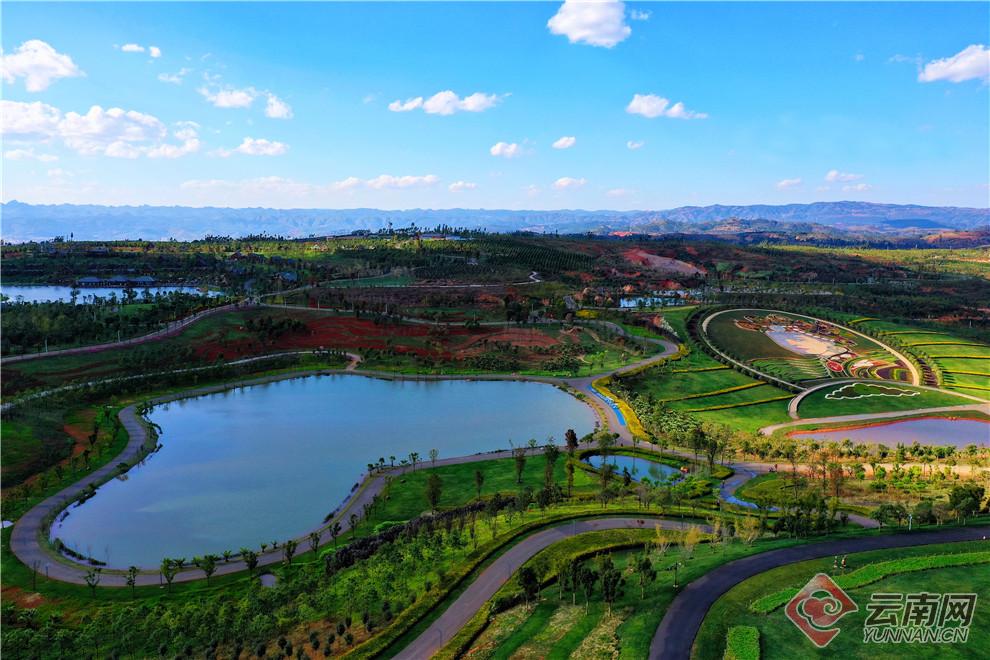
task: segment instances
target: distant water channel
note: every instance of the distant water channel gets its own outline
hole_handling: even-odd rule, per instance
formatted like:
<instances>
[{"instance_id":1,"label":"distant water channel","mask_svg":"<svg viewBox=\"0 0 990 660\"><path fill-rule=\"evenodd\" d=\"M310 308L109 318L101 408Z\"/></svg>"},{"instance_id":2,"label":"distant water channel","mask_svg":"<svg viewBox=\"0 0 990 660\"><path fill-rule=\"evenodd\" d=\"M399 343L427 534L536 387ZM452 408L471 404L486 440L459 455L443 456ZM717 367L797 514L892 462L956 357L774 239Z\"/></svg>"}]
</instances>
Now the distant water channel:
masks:
<instances>
[{"instance_id":1,"label":"distant water channel","mask_svg":"<svg viewBox=\"0 0 990 660\"><path fill-rule=\"evenodd\" d=\"M71 293L74 287L51 285L3 285L0 289L0 293L12 302L71 302ZM92 302L93 297L104 298L110 298L114 294L118 300L124 299L126 289L119 287L81 287L74 289L79 292L76 301L77 305ZM153 295L157 293L169 293L177 291L188 293L215 296L224 295L219 291L203 291L195 287L187 286L154 286L150 287L136 287L132 290L137 294L137 302L141 302L145 289Z\"/></svg>"},{"instance_id":2,"label":"distant water channel","mask_svg":"<svg viewBox=\"0 0 990 660\"><path fill-rule=\"evenodd\" d=\"M569 427L581 436L594 430L596 416L587 405L551 385L529 382L495 381L395 381L343 375L300 378L181 400L155 407L147 417L161 428L161 450L119 479L102 486L94 497L78 507L70 507L68 516L53 527L51 534L79 552L114 566L156 567L163 557L191 557L280 541L306 534L342 503L369 463L396 456L396 463L416 451L423 465L428 465L430 448L438 448L440 459L508 448L510 439L518 446L533 438L542 444L552 435L560 442Z\"/></svg>"},{"instance_id":3,"label":"distant water channel","mask_svg":"<svg viewBox=\"0 0 990 660\"><path fill-rule=\"evenodd\" d=\"M898 444L911 445L916 441L924 445L950 445L960 449L972 444L983 446L990 445L990 423L975 419L934 417L932 418L911 419L847 429L826 430L794 433L797 437L825 442L833 441L838 442L848 439L855 443L873 443L894 446Z\"/></svg>"}]
</instances>

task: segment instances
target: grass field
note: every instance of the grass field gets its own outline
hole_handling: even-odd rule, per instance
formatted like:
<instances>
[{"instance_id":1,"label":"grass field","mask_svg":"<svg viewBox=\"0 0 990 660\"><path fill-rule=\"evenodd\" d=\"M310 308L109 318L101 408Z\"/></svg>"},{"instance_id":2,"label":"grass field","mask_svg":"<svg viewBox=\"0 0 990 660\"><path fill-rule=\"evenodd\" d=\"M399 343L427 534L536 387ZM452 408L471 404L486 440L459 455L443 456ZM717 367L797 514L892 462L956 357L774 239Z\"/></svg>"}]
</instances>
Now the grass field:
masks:
<instances>
[{"instance_id":1,"label":"grass field","mask_svg":"<svg viewBox=\"0 0 990 660\"><path fill-rule=\"evenodd\" d=\"M888 592L910 593L924 591L937 593L950 592L978 593L978 604L990 597L990 571L965 567L952 567L892 575L871 584L848 590L849 596L859 605L859 610L844 617L839 625L842 631L827 648L827 656L853 658L965 658L978 657L990 644L990 628L979 604L966 646L914 644L909 647L902 645L863 644L863 623L868 612L865 606L871 593ZM786 587L799 587L817 572L832 573L833 558L829 557L776 568L745 581L728 592L712 606L696 639L693 657L701 659L721 657L728 628L737 625L752 625L760 630L762 658L791 658L817 656L815 648L794 625L787 620L782 609L777 609L765 616L750 611L751 604L760 598L777 592ZM986 543L971 542L850 554L847 561L850 570L892 559L985 550Z\"/></svg>"},{"instance_id":2,"label":"grass field","mask_svg":"<svg viewBox=\"0 0 990 660\"><path fill-rule=\"evenodd\" d=\"M975 402L948 391L937 391L925 390L904 384L856 383L823 388L810 394L801 401L798 410L799 415L804 418L883 412L961 405Z\"/></svg>"}]
</instances>

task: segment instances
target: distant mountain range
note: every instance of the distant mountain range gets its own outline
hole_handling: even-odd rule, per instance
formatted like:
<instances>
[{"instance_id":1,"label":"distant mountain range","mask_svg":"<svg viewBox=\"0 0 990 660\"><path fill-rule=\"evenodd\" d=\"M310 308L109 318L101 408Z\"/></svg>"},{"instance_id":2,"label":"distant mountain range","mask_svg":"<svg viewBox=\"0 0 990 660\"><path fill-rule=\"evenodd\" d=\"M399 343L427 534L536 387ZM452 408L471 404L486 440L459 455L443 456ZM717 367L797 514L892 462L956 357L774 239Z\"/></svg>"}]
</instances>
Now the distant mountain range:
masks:
<instances>
[{"instance_id":1,"label":"distant mountain range","mask_svg":"<svg viewBox=\"0 0 990 660\"><path fill-rule=\"evenodd\" d=\"M10 243L72 235L76 240L165 239L192 240L208 235L239 236L264 233L299 238L349 233L356 230L371 230L414 225L427 229L442 225L499 232L526 231L554 233L641 234L678 234L726 236L751 233L836 237L918 237L946 231L974 231L981 235L990 229L990 209L842 202L819 202L810 204L684 207L653 211L597 211L575 210L531 211L462 209L430 210L326 209L207 208L147 206L33 205L12 201L2 205L2 238Z\"/></svg>"}]
</instances>

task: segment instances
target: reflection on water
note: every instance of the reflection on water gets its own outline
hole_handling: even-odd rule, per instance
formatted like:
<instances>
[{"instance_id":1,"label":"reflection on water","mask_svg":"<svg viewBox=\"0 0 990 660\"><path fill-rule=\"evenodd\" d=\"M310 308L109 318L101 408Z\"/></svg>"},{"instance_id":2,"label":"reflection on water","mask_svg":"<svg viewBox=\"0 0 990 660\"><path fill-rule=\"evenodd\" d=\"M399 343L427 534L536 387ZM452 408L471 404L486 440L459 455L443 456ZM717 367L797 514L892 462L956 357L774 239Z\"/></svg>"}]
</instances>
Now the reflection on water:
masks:
<instances>
[{"instance_id":1,"label":"reflection on water","mask_svg":"<svg viewBox=\"0 0 990 660\"><path fill-rule=\"evenodd\" d=\"M52 531L71 548L115 566L157 566L163 557L191 557L299 536L320 523L327 514L338 507L370 463L400 461L416 451L422 464L428 463L430 449L437 448L441 458L466 455L523 444L532 437L543 443L550 435L560 439L569 427L581 436L594 430L595 415L587 405L550 385L529 382L391 381L354 376L323 376L282 381L173 402L154 408L148 419L161 427L161 450L127 474L127 481L112 480L81 506L70 508L68 517Z\"/></svg>"},{"instance_id":2,"label":"reflection on water","mask_svg":"<svg viewBox=\"0 0 990 660\"><path fill-rule=\"evenodd\" d=\"M899 444L910 445L916 442L926 445L949 445L959 448L972 444L980 446L990 444L990 423L976 419L944 418L931 418L912 419L848 429L827 430L793 433L797 438L817 440L821 442L850 440L855 443L872 443L893 446Z\"/></svg>"}]
</instances>

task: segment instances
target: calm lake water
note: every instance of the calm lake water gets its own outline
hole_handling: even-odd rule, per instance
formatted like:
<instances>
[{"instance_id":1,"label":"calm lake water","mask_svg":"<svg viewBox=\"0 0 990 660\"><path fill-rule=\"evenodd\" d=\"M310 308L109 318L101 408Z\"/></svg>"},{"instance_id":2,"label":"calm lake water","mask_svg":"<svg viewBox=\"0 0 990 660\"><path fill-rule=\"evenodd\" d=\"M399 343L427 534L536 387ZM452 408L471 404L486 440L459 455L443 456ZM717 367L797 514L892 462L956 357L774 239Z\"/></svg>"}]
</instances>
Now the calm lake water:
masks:
<instances>
[{"instance_id":1,"label":"calm lake water","mask_svg":"<svg viewBox=\"0 0 990 660\"><path fill-rule=\"evenodd\" d=\"M990 423L972 419L925 418L907 420L843 430L821 431L793 434L803 439L840 442L848 438L855 443L874 443L894 446L899 443L909 445L916 441L921 444L930 445L950 445L961 448L971 444L982 445L990 444Z\"/></svg>"},{"instance_id":2,"label":"calm lake water","mask_svg":"<svg viewBox=\"0 0 990 660\"><path fill-rule=\"evenodd\" d=\"M618 454L607 456L607 462L615 467L614 475L620 479L624 469L628 469L633 479L639 482L644 476L652 480L663 479L672 476L681 476L680 471L674 467L644 458ZM603 463L602 455L594 455L585 459L592 467L599 468Z\"/></svg>"},{"instance_id":3,"label":"calm lake water","mask_svg":"<svg viewBox=\"0 0 990 660\"><path fill-rule=\"evenodd\" d=\"M370 463L396 455L396 463L416 451L428 465L430 448L437 448L442 459L509 447L510 438L518 446L535 437L542 444L551 434L560 441L569 427L580 437L594 429L595 415L587 405L555 387L541 383L498 381L394 381L343 375L293 379L172 402L154 408L148 418L161 427L161 450L123 476L101 487L94 498L69 510L68 518L53 527L52 534L80 552L118 567L132 565L155 568L164 556L187 558L284 540L307 533L340 505Z\"/></svg>"},{"instance_id":4,"label":"calm lake water","mask_svg":"<svg viewBox=\"0 0 990 660\"><path fill-rule=\"evenodd\" d=\"M31 285L15 286L5 285L0 287L0 294L9 298L11 302L17 302L20 296L24 302L47 302L60 301L67 302L71 300L72 287L67 286ZM77 299L77 304L89 303L93 297L109 298L114 293L119 300L125 296L125 289L118 287L80 287ZM143 292L147 289L153 295L160 292L165 293L180 291L188 293L199 293L210 296L223 295L220 291L201 292L197 287L183 286L162 286L158 287L136 287L134 290L137 295L138 301L143 297Z\"/></svg>"}]
</instances>

